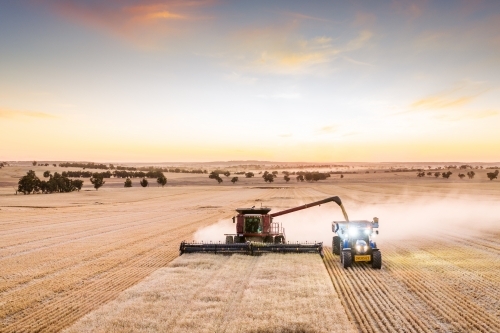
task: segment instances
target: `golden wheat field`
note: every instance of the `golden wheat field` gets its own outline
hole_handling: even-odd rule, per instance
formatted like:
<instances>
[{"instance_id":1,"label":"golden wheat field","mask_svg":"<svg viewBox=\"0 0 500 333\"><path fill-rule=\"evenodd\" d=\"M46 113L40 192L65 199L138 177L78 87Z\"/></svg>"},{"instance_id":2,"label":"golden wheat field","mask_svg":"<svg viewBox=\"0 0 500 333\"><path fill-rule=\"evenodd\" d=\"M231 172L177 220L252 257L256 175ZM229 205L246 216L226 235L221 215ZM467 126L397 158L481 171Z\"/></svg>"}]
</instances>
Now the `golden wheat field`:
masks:
<instances>
[{"instance_id":1,"label":"golden wheat field","mask_svg":"<svg viewBox=\"0 0 500 333\"><path fill-rule=\"evenodd\" d=\"M119 332L145 331L304 332L353 331L366 332L500 332L500 183L477 179L471 181L426 179L416 179L415 175L359 175L317 183L277 182L268 186L258 177L233 185L227 181L220 187L202 175L167 175L169 182L166 187L122 188L115 179L96 192L86 183L81 192L45 195L14 195L11 186L20 169L6 167L0 172L0 243L0 332L112 331ZM262 204L279 210L333 195L341 196L350 216L367 219L377 216L381 219L379 246L383 255L382 270L373 270L361 264L346 270L342 268L339 259L327 249L323 261L318 255L266 255L261 257L198 255L177 256L181 240L190 240L207 227L232 216L235 208ZM290 238L302 235L308 240L331 240L330 221L342 218L338 208L324 206L283 220Z\"/></svg>"}]
</instances>

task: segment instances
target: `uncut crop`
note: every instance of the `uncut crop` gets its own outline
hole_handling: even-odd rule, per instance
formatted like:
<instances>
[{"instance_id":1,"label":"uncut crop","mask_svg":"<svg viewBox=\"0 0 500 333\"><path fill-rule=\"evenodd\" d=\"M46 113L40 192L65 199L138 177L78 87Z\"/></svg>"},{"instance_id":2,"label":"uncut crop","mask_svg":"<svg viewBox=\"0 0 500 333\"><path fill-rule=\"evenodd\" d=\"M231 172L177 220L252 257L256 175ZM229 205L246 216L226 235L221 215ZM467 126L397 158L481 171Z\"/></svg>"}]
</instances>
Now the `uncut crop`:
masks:
<instances>
[{"instance_id":1,"label":"uncut crop","mask_svg":"<svg viewBox=\"0 0 500 333\"><path fill-rule=\"evenodd\" d=\"M330 281L328 274L319 255L315 254L288 255L284 254L268 254L256 257L240 255L227 256L206 254L187 254L178 258L167 267L157 271L145 280L121 294L118 299L89 314L65 332L99 332L122 331L147 332L155 331L174 332L355 332Z\"/></svg>"}]
</instances>

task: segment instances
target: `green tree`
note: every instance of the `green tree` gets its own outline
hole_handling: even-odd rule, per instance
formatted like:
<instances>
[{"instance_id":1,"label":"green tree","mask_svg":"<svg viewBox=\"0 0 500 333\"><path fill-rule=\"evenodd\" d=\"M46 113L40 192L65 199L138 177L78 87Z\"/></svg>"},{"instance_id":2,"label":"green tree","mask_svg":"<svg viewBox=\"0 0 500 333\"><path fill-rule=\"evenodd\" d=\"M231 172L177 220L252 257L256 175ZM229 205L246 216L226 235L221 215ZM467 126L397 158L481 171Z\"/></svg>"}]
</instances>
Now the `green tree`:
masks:
<instances>
[{"instance_id":1,"label":"green tree","mask_svg":"<svg viewBox=\"0 0 500 333\"><path fill-rule=\"evenodd\" d=\"M78 179L74 179L76 180L72 180L72 183L75 188L79 191L80 191L83 185L83 182L85 181Z\"/></svg>"},{"instance_id":2,"label":"green tree","mask_svg":"<svg viewBox=\"0 0 500 333\"><path fill-rule=\"evenodd\" d=\"M435 172L434 175L437 179L441 174L440 172Z\"/></svg>"},{"instance_id":3,"label":"green tree","mask_svg":"<svg viewBox=\"0 0 500 333\"><path fill-rule=\"evenodd\" d=\"M55 167L58 165L54 164L52 165Z\"/></svg>"},{"instance_id":4,"label":"green tree","mask_svg":"<svg viewBox=\"0 0 500 333\"><path fill-rule=\"evenodd\" d=\"M452 174L452 172L450 171L446 172L443 172L442 175L443 178L448 179Z\"/></svg>"},{"instance_id":5,"label":"green tree","mask_svg":"<svg viewBox=\"0 0 500 333\"><path fill-rule=\"evenodd\" d=\"M487 173L487 176L490 180L491 181L494 179L496 179L499 173L499 170L494 171L496 172Z\"/></svg>"},{"instance_id":6,"label":"green tree","mask_svg":"<svg viewBox=\"0 0 500 333\"><path fill-rule=\"evenodd\" d=\"M227 171L223 173L226 177L229 177L231 175L229 171Z\"/></svg>"},{"instance_id":7,"label":"green tree","mask_svg":"<svg viewBox=\"0 0 500 333\"><path fill-rule=\"evenodd\" d=\"M166 177L162 175L163 176L158 177L157 179L157 183L163 187L165 186L167 182L167 178Z\"/></svg>"},{"instance_id":8,"label":"green tree","mask_svg":"<svg viewBox=\"0 0 500 333\"><path fill-rule=\"evenodd\" d=\"M212 171L209 176L210 179L214 179L218 181L219 184L223 182L222 178L221 178L217 172L213 171Z\"/></svg>"},{"instance_id":9,"label":"green tree","mask_svg":"<svg viewBox=\"0 0 500 333\"><path fill-rule=\"evenodd\" d=\"M50 171L45 171L43 174L44 177L46 178L50 177Z\"/></svg>"},{"instance_id":10,"label":"green tree","mask_svg":"<svg viewBox=\"0 0 500 333\"><path fill-rule=\"evenodd\" d=\"M263 176L264 181L267 182L272 183L274 180L274 175L271 173L267 173L267 171L266 171Z\"/></svg>"},{"instance_id":11,"label":"green tree","mask_svg":"<svg viewBox=\"0 0 500 333\"><path fill-rule=\"evenodd\" d=\"M285 174L284 179L287 183L290 181L290 176L289 178L288 174Z\"/></svg>"},{"instance_id":12,"label":"green tree","mask_svg":"<svg viewBox=\"0 0 500 333\"><path fill-rule=\"evenodd\" d=\"M302 175L298 175L296 178L297 182L300 182L298 181L303 182L304 180L304 176Z\"/></svg>"},{"instance_id":13,"label":"green tree","mask_svg":"<svg viewBox=\"0 0 500 333\"><path fill-rule=\"evenodd\" d=\"M95 189L98 190L98 188L102 187L105 183L104 179L102 174L98 173L94 173L90 179L90 181L94 186Z\"/></svg>"},{"instance_id":14,"label":"green tree","mask_svg":"<svg viewBox=\"0 0 500 333\"><path fill-rule=\"evenodd\" d=\"M245 175L246 178L250 178L254 177L254 173L252 172L249 172L245 173Z\"/></svg>"},{"instance_id":15,"label":"green tree","mask_svg":"<svg viewBox=\"0 0 500 333\"><path fill-rule=\"evenodd\" d=\"M124 183L124 187L132 187L132 182L130 178L127 178Z\"/></svg>"},{"instance_id":16,"label":"green tree","mask_svg":"<svg viewBox=\"0 0 500 333\"><path fill-rule=\"evenodd\" d=\"M148 180L145 178L144 178L140 181L140 185L143 187L147 187L148 185Z\"/></svg>"},{"instance_id":17,"label":"green tree","mask_svg":"<svg viewBox=\"0 0 500 333\"><path fill-rule=\"evenodd\" d=\"M32 164L34 166L38 165L37 164L37 161L33 161Z\"/></svg>"},{"instance_id":18,"label":"green tree","mask_svg":"<svg viewBox=\"0 0 500 333\"><path fill-rule=\"evenodd\" d=\"M465 176L465 174L463 174L459 173L458 177L461 179L463 179Z\"/></svg>"},{"instance_id":19,"label":"green tree","mask_svg":"<svg viewBox=\"0 0 500 333\"><path fill-rule=\"evenodd\" d=\"M238 177L233 177L231 180L231 181L234 185L238 180Z\"/></svg>"},{"instance_id":20,"label":"green tree","mask_svg":"<svg viewBox=\"0 0 500 333\"><path fill-rule=\"evenodd\" d=\"M33 171L31 170L27 172L27 175L22 177L18 182L18 189L17 191L22 193L26 195L27 194L35 193L39 191L40 189L40 179L35 175L37 174Z\"/></svg>"},{"instance_id":21,"label":"green tree","mask_svg":"<svg viewBox=\"0 0 500 333\"><path fill-rule=\"evenodd\" d=\"M468 179L473 179L475 175L475 172L473 171L471 171L467 173L467 176L470 178Z\"/></svg>"},{"instance_id":22,"label":"green tree","mask_svg":"<svg viewBox=\"0 0 500 333\"><path fill-rule=\"evenodd\" d=\"M341 179L345 177L344 176L342 173L340 176Z\"/></svg>"}]
</instances>

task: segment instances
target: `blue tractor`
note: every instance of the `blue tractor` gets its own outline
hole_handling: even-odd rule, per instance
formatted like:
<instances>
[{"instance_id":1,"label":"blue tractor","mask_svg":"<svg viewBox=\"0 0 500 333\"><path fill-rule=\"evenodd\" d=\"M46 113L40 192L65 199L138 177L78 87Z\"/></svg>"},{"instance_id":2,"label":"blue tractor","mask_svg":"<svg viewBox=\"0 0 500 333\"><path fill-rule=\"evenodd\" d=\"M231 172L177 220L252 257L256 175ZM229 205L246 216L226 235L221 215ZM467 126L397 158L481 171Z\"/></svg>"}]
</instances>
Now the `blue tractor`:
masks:
<instances>
[{"instance_id":1,"label":"blue tractor","mask_svg":"<svg viewBox=\"0 0 500 333\"><path fill-rule=\"evenodd\" d=\"M378 235L378 230L373 230L379 228L378 218L374 217L372 222L366 220L354 221L349 221L347 217L345 221L336 221L332 222L332 231L336 234L333 238L332 243L332 252L339 256L344 268L352 267L352 263L365 262L369 263L375 269L380 269L382 265L382 256L380 251L377 247L374 236Z\"/></svg>"}]
</instances>

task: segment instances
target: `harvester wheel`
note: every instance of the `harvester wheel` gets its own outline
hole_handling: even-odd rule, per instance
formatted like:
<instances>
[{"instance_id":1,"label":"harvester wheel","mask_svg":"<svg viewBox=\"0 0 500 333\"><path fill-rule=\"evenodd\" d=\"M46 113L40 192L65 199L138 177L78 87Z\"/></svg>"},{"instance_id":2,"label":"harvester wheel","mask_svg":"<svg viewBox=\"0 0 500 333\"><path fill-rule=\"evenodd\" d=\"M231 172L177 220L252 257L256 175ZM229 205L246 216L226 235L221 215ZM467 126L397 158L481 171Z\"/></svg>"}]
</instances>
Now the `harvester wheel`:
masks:
<instances>
[{"instance_id":1,"label":"harvester wheel","mask_svg":"<svg viewBox=\"0 0 500 333\"><path fill-rule=\"evenodd\" d=\"M275 242L273 243L278 244L284 243L283 242L283 237L281 236L276 236L275 238Z\"/></svg>"},{"instance_id":2,"label":"harvester wheel","mask_svg":"<svg viewBox=\"0 0 500 333\"><path fill-rule=\"evenodd\" d=\"M234 243L234 239L233 236L226 236L226 244L232 244Z\"/></svg>"},{"instance_id":3,"label":"harvester wheel","mask_svg":"<svg viewBox=\"0 0 500 333\"><path fill-rule=\"evenodd\" d=\"M377 269L381 269L382 262L382 258L381 253L380 251L374 251L372 254L372 260L371 265L372 263L372 268Z\"/></svg>"},{"instance_id":4,"label":"harvester wheel","mask_svg":"<svg viewBox=\"0 0 500 333\"><path fill-rule=\"evenodd\" d=\"M339 236L334 236L332 240L332 252L333 254L340 255L340 250L341 252L340 245L341 240Z\"/></svg>"},{"instance_id":5,"label":"harvester wheel","mask_svg":"<svg viewBox=\"0 0 500 333\"><path fill-rule=\"evenodd\" d=\"M352 255L350 251L343 251L342 253L342 257L343 267L346 268L351 267L352 263Z\"/></svg>"}]
</instances>

